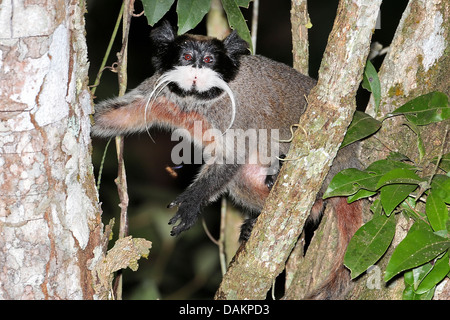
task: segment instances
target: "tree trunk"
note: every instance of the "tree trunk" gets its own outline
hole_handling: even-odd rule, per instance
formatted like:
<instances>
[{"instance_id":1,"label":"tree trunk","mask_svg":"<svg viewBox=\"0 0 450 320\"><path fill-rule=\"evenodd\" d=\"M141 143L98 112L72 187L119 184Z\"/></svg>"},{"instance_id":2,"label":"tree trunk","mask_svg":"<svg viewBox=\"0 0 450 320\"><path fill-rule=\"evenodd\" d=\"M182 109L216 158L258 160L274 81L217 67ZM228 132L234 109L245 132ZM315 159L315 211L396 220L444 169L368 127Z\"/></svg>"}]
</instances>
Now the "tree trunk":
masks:
<instances>
[{"instance_id":1,"label":"tree trunk","mask_svg":"<svg viewBox=\"0 0 450 320\"><path fill-rule=\"evenodd\" d=\"M91 162L90 130L91 98L87 85L88 66L84 24L85 5L83 1L64 0L56 1L38 1L9 0L0 2L0 96L1 104L0 145L0 299L89 299L94 297L91 270L102 253L101 239L103 229Z\"/></svg>"}]
</instances>

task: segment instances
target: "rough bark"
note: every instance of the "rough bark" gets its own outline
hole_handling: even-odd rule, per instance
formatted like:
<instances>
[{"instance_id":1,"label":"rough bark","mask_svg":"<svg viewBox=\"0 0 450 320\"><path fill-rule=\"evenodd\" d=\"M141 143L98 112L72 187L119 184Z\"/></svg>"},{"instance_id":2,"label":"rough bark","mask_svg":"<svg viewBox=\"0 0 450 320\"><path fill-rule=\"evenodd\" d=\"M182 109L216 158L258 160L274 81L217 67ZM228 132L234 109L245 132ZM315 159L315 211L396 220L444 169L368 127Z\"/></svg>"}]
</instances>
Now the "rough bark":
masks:
<instances>
[{"instance_id":1,"label":"rough bark","mask_svg":"<svg viewBox=\"0 0 450 320\"><path fill-rule=\"evenodd\" d=\"M285 263L302 230L307 216L341 142L356 107L355 98L356 91L362 78L362 73L369 50L371 35L374 28L381 1L351 1L341 0L339 6L337 16L328 43L319 73L319 81L308 97L309 107L299 121L299 128L294 136L291 149L286 157L293 161L286 161L271 194L247 244L237 255L216 293L216 299L264 299L274 280L284 269Z\"/></svg>"},{"instance_id":2,"label":"rough bark","mask_svg":"<svg viewBox=\"0 0 450 320\"><path fill-rule=\"evenodd\" d=\"M306 75L308 75L309 65L309 51L308 34L308 30L311 26L311 22L309 16L307 8L307 0L292 0L291 17L292 30L293 56L293 67L297 70Z\"/></svg>"},{"instance_id":3,"label":"rough bark","mask_svg":"<svg viewBox=\"0 0 450 320\"><path fill-rule=\"evenodd\" d=\"M411 0L404 12L396 32L388 54L384 60L379 72L381 87L381 101L378 113L376 113L372 97L366 112L377 118L381 118L387 114L413 98L432 91L440 91L450 94L450 79L448 75L450 68L449 46L450 36L449 7L447 2L443 0ZM413 160L419 162L419 155L416 148L410 147L416 145L416 135L405 126L401 125L403 118L395 117L385 121L381 130L364 144L369 150L363 153L370 155L364 162L370 163L375 159L383 158L392 150L398 151L406 155ZM422 134L423 141L429 141L426 157L422 162L427 161L436 156L440 149L443 131L443 123L424 127Z\"/></svg>"},{"instance_id":4,"label":"rough bark","mask_svg":"<svg viewBox=\"0 0 450 320\"><path fill-rule=\"evenodd\" d=\"M0 99L2 103L0 113L0 288L0 299L91 299L94 295L91 272L97 258L101 256L102 225L91 161L89 116L92 112L91 96L87 87L88 62L84 31L84 2L75 0L43 1L8 0L0 2Z\"/></svg>"}]
</instances>

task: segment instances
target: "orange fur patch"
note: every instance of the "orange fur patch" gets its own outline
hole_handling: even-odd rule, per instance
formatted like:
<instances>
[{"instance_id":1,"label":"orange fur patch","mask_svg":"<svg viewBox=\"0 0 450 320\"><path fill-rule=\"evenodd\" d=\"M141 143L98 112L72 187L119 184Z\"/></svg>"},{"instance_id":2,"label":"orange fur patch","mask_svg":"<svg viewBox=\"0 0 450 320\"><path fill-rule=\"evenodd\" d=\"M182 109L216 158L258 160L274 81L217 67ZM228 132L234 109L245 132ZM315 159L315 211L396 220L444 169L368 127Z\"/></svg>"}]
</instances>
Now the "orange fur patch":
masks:
<instances>
[{"instance_id":1,"label":"orange fur patch","mask_svg":"<svg viewBox=\"0 0 450 320\"><path fill-rule=\"evenodd\" d=\"M354 234L359 228L362 224L362 205L361 201L357 201L349 204L347 201L346 197L338 197L330 199L335 207L335 212L337 215L338 222L338 226L340 233L341 242L345 249L347 245L351 238Z\"/></svg>"},{"instance_id":2,"label":"orange fur patch","mask_svg":"<svg viewBox=\"0 0 450 320\"><path fill-rule=\"evenodd\" d=\"M129 128L138 128L145 131L146 126L150 127L155 124L159 124L163 126L167 126L173 128L182 128L187 130L190 134L192 138L203 145L208 145L212 141L202 141L205 131L211 128L210 124L204 116L197 112L193 111L182 111L179 106L174 103L169 101L164 97L160 97L147 109L146 122L144 119L146 103L145 99L136 100L124 107L108 110L108 112L101 116L99 120L108 127L120 128L125 131ZM194 130L196 122L197 124L196 128L201 128L201 130Z\"/></svg>"}]
</instances>

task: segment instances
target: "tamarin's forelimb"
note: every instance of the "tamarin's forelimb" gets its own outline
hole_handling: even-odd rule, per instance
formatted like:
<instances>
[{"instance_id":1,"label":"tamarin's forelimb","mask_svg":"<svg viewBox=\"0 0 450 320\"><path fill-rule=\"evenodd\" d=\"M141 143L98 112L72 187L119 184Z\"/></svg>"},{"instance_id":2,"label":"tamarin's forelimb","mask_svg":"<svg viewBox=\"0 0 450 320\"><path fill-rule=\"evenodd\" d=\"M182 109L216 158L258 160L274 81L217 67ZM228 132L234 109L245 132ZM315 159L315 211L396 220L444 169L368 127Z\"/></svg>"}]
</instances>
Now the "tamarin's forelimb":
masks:
<instances>
[{"instance_id":1,"label":"tamarin's forelimb","mask_svg":"<svg viewBox=\"0 0 450 320\"><path fill-rule=\"evenodd\" d=\"M178 205L177 213L170 219L169 224L174 226L179 220L179 224L173 227L170 235L175 236L188 229L196 222L201 212L201 208L205 206L209 203L217 199L220 195L226 191L226 186L230 179L232 178L239 167L238 165L212 164L204 167L196 180L181 194L167 206L171 208Z\"/></svg>"}]
</instances>

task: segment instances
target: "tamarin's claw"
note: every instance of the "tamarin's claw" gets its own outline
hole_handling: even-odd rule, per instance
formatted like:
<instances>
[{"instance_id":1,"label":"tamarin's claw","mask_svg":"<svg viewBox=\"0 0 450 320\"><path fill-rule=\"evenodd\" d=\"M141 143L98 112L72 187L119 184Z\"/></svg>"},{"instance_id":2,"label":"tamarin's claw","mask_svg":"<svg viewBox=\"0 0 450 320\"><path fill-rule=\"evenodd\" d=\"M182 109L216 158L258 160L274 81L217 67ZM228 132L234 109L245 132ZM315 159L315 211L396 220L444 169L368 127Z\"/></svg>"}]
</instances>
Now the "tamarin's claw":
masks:
<instances>
[{"instance_id":1,"label":"tamarin's claw","mask_svg":"<svg viewBox=\"0 0 450 320\"><path fill-rule=\"evenodd\" d=\"M180 233L189 229L194 225L197 219L197 214L182 213L181 214L179 210L176 215L169 220L169 225L172 225L176 223L180 220L179 224L173 227L170 233L171 236L176 236L180 234Z\"/></svg>"},{"instance_id":2,"label":"tamarin's claw","mask_svg":"<svg viewBox=\"0 0 450 320\"><path fill-rule=\"evenodd\" d=\"M168 207L166 208L170 208L169 209L174 207L178 205L178 202L177 204L174 200L174 202L172 202L166 206Z\"/></svg>"}]
</instances>

